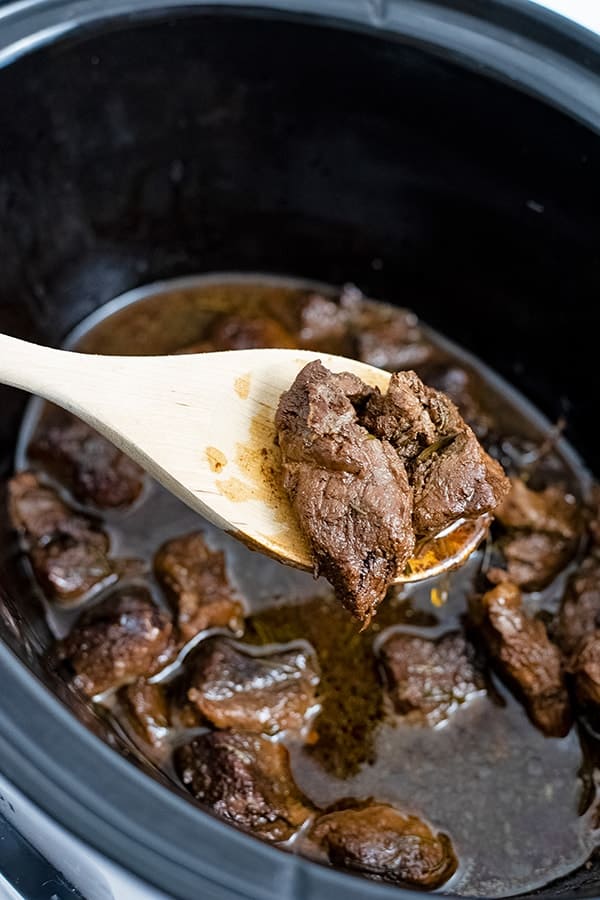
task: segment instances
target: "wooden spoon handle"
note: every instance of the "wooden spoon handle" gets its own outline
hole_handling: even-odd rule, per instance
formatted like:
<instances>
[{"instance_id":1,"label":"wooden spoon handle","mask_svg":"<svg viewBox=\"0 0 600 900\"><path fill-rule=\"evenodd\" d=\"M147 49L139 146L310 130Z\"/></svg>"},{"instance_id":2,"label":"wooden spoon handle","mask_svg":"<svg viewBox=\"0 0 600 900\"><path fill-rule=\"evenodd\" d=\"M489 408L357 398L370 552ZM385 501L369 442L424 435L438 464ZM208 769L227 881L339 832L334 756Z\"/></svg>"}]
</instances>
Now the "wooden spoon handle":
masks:
<instances>
[{"instance_id":1,"label":"wooden spoon handle","mask_svg":"<svg viewBox=\"0 0 600 900\"><path fill-rule=\"evenodd\" d=\"M72 377L72 367L62 357L66 355L61 352L2 334L0 334L0 383L46 396L48 392L63 384L65 379Z\"/></svg>"},{"instance_id":2,"label":"wooden spoon handle","mask_svg":"<svg viewBox=\"0 0 600 900\"><path fill-rule=\"evenodd\" d=\"M15 338L4 334L0 334L0 383L36 394L63 407L72 412L84 415L90 403L94 406L101 396L110 397L112 392L119 390L124 393L128 373L135 368L135 358L110 357L73 352L43 346Z\"/></svg>"}]
</instances>

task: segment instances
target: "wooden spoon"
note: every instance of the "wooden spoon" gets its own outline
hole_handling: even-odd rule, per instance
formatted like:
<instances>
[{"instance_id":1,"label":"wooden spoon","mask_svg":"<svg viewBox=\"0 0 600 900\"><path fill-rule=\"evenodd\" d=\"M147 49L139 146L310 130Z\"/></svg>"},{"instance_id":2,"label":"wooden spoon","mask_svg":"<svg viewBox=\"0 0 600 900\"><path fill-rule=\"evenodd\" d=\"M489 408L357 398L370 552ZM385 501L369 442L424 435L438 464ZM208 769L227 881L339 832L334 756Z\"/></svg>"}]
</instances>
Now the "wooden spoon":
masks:
<instances>
[{"instance_id":1,"label":"wooden spoon","mask_svg":"<svg viewBox=\"0 0 600 900\"><path fill-rule=\"evenodd\" d=\"M274 415L280 397L307 363L318 358L333 372L351 371L369 384L386 390L390 374L352 359L300 350L259 349L158 357L126 357L91 355L46 348L0 334L0 383L30 391L72 412L109 439L194 510L246 544L288 564L310 570L313 566L310 550L297 525L293 511L281 485L278 450L275 445ZM470 521L461 520L451 529L421 545L398 582L418 581L458 566L471 554L488 531L490 516Z\"/></svg>"}]
</instances>

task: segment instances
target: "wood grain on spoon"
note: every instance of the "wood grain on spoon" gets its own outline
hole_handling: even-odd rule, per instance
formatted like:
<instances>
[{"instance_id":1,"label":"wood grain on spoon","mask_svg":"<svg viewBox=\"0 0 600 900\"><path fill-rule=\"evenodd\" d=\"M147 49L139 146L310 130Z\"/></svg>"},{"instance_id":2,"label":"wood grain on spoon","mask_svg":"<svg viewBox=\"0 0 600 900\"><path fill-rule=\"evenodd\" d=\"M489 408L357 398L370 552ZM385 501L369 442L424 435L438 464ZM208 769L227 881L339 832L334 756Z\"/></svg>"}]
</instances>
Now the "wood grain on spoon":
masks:
<instances>
[{"instance_id":1,"label":"wood grain on spoon","mask_svg":"<svg viewBox=\"0 0 600 900\"><path fill-rule=\"evenodd\" d=\"M258 349L160 357L125 357L88 355L42 347L0 334L0 382L37 394L67 409L97 429L194 510L254 548L296 567L307 569L313 568L309 547L298 528L288 500L281 485L279 452L275 444L274 415L281 395L307 363L318 358L333 372L349 371L385 392L390 374L352 359L300 350ZM489 516L460 524L450 533L426 543L412 561L400 581L417 581L460 564L472 552L487 532Z\"/></svg>"}]
</instances>

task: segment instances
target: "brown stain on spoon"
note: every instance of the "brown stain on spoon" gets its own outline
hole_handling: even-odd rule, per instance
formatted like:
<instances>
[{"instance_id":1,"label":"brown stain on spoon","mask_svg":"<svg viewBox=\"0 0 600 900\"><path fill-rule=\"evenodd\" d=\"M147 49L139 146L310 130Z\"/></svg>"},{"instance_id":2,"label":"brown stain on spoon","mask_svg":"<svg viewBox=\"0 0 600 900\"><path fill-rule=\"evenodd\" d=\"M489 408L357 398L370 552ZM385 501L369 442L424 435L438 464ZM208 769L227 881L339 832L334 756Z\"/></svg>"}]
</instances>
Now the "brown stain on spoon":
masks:
<instances>
[{"instance_id":1,"label":"brown stain on spoon","mask_svg":"<svg viewBox=\"0 0 600 900\"><path fill-rule=\"evenodd\" d=\"M220 473L227 464L227 459L224 453L217 448L210 446L206 448L206 455L211 471L215 473Z\"/></svg>"},{"instance_id":2,"label":"brown stain on spoon","mask_svg":"<svg viewBox=\"0 0 600 900\"><path fill-rule=\"evenodd\" d=\"M247 374L239 376L234 380L234 390L240 399L247 399L249 395L251 380L251 374L247 372Z\"/></svg>"}]
</instances>

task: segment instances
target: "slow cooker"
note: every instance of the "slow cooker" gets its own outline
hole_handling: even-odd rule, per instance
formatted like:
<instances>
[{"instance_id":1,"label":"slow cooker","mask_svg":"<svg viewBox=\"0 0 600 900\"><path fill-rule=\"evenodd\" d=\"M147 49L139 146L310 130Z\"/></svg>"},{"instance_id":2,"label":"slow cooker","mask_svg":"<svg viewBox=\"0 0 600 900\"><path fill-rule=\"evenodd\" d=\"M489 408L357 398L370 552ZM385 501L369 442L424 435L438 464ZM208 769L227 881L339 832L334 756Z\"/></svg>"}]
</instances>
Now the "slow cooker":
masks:
<instances>
[{"instance_id":1,"label":"slow cooker","mask_svg":"<svg viewBox=\"0 0 600 900\"><path fill-rule=\"evenodd\" d=\"M372 295L415 308L424 320L478 353L552 418L566 417L569 438L598 474L595 375L600 319L600 44L594 34L534 4L505 0L264 0L259 3L149 0L23 0L0 9L0 331L56 346L83 317L124 291L162 279L212 271L272 272L338 283L350 280ZM174 897L184 900L408 898L412 892L371 883L278 851L213 819L130 764L102 740L100 723L81 724L36 659L48 635L38 610L19 604L19 586L6 566L7 524L0 523L0 893L8 897L99 900ZM0 474L9 474L26 396L0 388ZM593 864L538 896L600 896L600 869Z\"/></svg>"}]
</instances>

